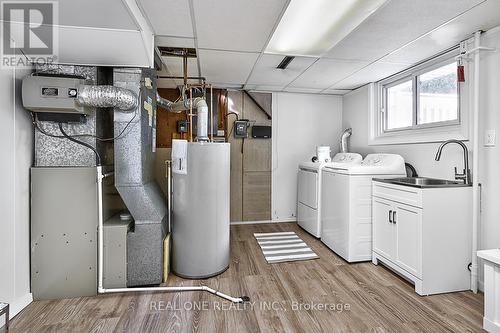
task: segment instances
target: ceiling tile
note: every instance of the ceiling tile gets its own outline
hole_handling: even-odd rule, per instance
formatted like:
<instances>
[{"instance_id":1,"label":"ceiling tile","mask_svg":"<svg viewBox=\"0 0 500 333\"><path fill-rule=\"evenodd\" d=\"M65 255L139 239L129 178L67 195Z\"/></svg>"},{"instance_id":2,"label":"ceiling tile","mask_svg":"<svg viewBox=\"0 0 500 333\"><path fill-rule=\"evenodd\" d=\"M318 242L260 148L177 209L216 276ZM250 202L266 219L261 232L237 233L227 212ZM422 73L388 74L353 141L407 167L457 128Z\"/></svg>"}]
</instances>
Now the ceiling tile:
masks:
<instances>
[{"instance_id":1,"label":"ceiling tile","mask_svg":"<svg viewBox=\"0 0 500 333\"><path fill-rule=\"evenodd\" d=\"M65 0L63 1L58 1L59 21L59 25L66 26L90 27L116 29L139 30L137 24L122 0L87 0L83 1L75 0Z\"/></svg>"},{"instance_id":2,"label":"ceiling tile","mask_svg":"<svg viewBox=\"0 0 500 333\"><path fill-rule=\"evenodd\" d=\"M354 89L370 82L375 82L388 77L401 71L406 69L411 66L407 64L392 63L382 62L376 62L365 67L354 73L350 76L341 81L334 84L331 88L336 89Z\"/></svg>"},{"instance_id":3,"label":"ceiling tile","mask_svg":"<svg viewBox=\"0 0 500 333\"><path fill-rule=\"evenodd\" d=\"M358 61L350 61L321 58L315 63L305 72L289 85L292 87L306 88L323 89L329 88L331 86L335 83L347 77L364 66L368 65L368 62Z\"/></svg>"},{"instance_id":4,"label":"ceiling tile","mask_svg":"<svg viewBox=\"0 0 500 333\"><path fill-rule=\"evenodd\" d=\"M500 25L500 1L487 1L483 3L424 36L414 41L405 47L394 52L383 59L384 61L395 62L399 62L403 61L414 64L430 57L459 43L463 40L471 36L472 32L481 30L486 31L496 26Z\"/></svg>"},{"instance_id":5,"label":"ceiling tile","mask_svg":"<svg viewBox=\"0 0 500 333\"><path fill-rule=\"evenodd\" d=\"M286 87L282 90L286 92L303 93L320 93L323 89L305 88Z\"/></svg>"},{"instance_id":6,"label":"ceiling tile","mask_svg":"<svg viewBox=\"0 0 500 333\"><path fill-rule=\"evenodd\" d=\"M196 24L198 43L199 48L218 49L238 51L260 52L264 47L271 34L274 27L277 23L287 1L287 0L211 0L194 0L194 13Z\"/></svg>"},{"instance_id":7,"label":"ceiling tile","mask_svg":"<svg viewBox=\"0 0 500 333\"><path fill-rule=\"evenodd\" d=\"M146 16L149 20L156 35L174 36L181 37L194 37L190 12L189 2L184 0L136 0L142 8ZM100 3L104 2L101 0Z\"/></svg>"},{"instance_id":8,"label":"ceiling tile","mask_svg":"<svg viewBox=\"0 0 500 333\"><path fill-rule=\"evenodd\" d=\"M210 50L198 49L198 56L200 60L201 68L201 75L206 77L208 82L216 83L215 82L241 85L245 83L259 55L258 53L248 53Z\"/></svg>"},{"instance_id":9,"label":"ceiling tile","mask_svg":"<svg viewBox=\"0 0 500 333\"><path fill-rule=\"evenodd\" d=\"M483 0L400 0L389 2L367 19L356 29L327 53L325 57L340 59L354 59L372 61L376 60L399 48L478 4Z\"/></svg>"},{"instance_id":10,"label":"ceiling tile","mask_svg":"<svg viewBox=\"0 0 500 333\"><path fill-rule=\"evenodd\" d=\"M256 91L268 91L275 92L282 91L284 87L285 86L268 85L250 84L246 84L244 88L245 90Z\"/></svg>"},{"instance_id":11,"label":"ceiling tile","mask_svg":"<svg viewBox=\"0 0 500 333\"><path fill-rule=\"evenodd\" d=\"M323 91L322 90L322 94L327 94L340 95L344 95L352 91L353 90L347 89L327 89Z\"/></svg>"},{"instance_id":12,"label":"ceiling tile","mask_svg":"<svg viewBox=\"0 0 500 333\"><path fill-rule=\"evenodd\" d=\"M317 58L301 57L297 57L292 60L286 69L278 69L276 68L283 59L283 55L278 55L264 54L258 61L248 81L249 84L269 85L280 86L285 86L288 84L312 64L317 60Z\"/></svg>"}]
</instances>

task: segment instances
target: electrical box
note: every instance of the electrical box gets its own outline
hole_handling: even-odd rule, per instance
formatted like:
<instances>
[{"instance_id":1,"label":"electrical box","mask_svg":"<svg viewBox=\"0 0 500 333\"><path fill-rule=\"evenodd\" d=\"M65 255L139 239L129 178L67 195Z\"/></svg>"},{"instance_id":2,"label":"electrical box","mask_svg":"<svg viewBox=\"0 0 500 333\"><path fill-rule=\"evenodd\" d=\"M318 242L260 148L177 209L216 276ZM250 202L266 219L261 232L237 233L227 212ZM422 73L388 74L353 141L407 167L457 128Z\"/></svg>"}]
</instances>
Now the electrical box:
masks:
<instances>
[{"instance_id":1,"label":"electrical box","mask_svg":"<svg viewBox=\"0 0 500 333\"><path fill-rule=\"evenodd\" d=\"M272 129L271 126L264 126L254 125L252 128L252 138L271 138Z\"/></svg>"},{"instance_id":2,"label":"electrical box","mask_svg":"<svg viewBox=\"0 0 500 333\"><path fill-rule=\"evenodd\" d=\"M237 138L247 138L248 135L247 135L249 123L248 120L238 120L234 122L234 137Z\"/></svg>"},{"instance_id":3,"label":"electrical box","mask_svg":"<svg viewBox=\"0 0 500 333\"><path fill-rule=\"evenodd\" d=\"M187 133L188 129L187 128L187 121L185 120L178 120L176 124L177 126L177 132L180 133Z\"/></svg>"},{"instance_id":4,"label":"electrical box","mask_svg":"<svg viewBox=\"0 0 500 333\"><path fill-rule=\"evenodd\" d=\"M86 84L85 79L77 77L45 76L43 75L32 75L24 78L22 84L22 96L23 106L27 109L33 112L67 113L78 114L89 114L91 110L78 104L77 99L79 86Z\"/></svg>"}]
</instances>

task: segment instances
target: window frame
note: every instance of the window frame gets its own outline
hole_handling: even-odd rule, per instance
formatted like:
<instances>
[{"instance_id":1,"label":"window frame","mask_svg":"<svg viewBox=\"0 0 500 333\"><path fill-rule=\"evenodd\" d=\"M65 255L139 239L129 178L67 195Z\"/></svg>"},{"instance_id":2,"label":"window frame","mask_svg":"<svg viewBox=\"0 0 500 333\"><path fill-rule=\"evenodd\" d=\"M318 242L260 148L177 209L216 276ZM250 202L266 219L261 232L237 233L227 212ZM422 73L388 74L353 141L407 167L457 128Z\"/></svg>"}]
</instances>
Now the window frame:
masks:
<instances>
[{"instance_id":1,"label":"window frame","mask_svg":"<svg viewBox=\"0 0 500 333\"><path fill-rule=\"evenodd\" d=\"M458 46L448 51L434 57L408 69L371 85L370 94L370 117L371 127L369 145L412 143L439 142L454 138L467 141L469 137L469 94L472 76L470 72L472 66L468 66L467 62L463 62L467 82L457 84L458 101L457 110L457 119L423 124L418 124L418 111L420 100L420 88L419 79L421 75L456 61L455 58L459 53L460 48ZM412 119L412 125L406 127L387 129L387 93L389 88L410 80L413 88Z\"/></svg>"}]
</instances>

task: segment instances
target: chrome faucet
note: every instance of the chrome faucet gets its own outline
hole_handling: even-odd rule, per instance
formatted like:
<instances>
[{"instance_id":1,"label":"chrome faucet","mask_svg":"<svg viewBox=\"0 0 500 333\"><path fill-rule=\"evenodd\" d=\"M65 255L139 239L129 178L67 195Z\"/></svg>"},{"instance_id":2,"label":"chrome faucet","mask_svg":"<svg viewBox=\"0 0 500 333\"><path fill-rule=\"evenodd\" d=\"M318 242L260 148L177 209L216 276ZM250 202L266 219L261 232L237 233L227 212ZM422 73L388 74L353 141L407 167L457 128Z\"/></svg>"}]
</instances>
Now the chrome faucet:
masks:
<instances>
[{"instance_id":1,"label":"chrome faucet","mask_svg":"<svg viewBox=\"0 0 500 333\"><path fill-rule=\"evenodd\" d=\"M450 143L455 143L459 145L463 148L464 160L464 168L463 173L457 173L457 167L454 168L455 172L455 179L457 180L461 180L466 184L471 184L472 182L471 171L470 173L468 158L468 149L466 145L461 141L455 139L451 139L444 142L440 145L436 154L435 159L437 161L439 161L441 157L442 150L444 146Z\"/></svg>"}]
</instances>

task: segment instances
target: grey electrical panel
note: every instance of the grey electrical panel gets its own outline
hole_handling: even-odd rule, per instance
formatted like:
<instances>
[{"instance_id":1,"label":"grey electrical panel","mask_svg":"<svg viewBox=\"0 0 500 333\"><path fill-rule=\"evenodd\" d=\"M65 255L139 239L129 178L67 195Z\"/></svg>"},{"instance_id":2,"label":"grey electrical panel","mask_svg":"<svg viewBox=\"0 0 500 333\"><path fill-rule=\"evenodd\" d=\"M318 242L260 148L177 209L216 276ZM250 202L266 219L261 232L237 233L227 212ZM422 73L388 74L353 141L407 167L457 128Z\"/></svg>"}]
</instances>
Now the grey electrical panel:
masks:
<instances>
[{"instance_id":1,"label":"grey electrical panel","mask_svg":"<svg viewBox=\"0 0 500 333\"><path fill-rule=\"evenodd\" d=\"M97 173L95 167L33 167L31 171L31 279L34 300L40 300L97 295L97 227L98 223L97 190Z\"/></svg>"},{"instance_id":2,"label":"grey electrical panel","mask_svg":"<svg viewBox=\"0 0 500 333\"><path fill-rule=\"evenodd\" d=\"M23 106L27 109L34 112L66 113L89 114L91 110L82 106L77 102L78 90L80 86L85 84L85 80L81 78L54 76L42 76L32 75L24 78L22 84L22 94Z\"/></svg>"},{"instance_id":3,"label":"grey electrical panel","mask_svg":"<svg viewBox=\"0 0 500 333\"><path fill-rule=\"evenodd\" d=\"M234 137L237 138L247 138L248 134L249 121L247 120L236 120L234 123Z\"/></svg>"}]
</instances>

